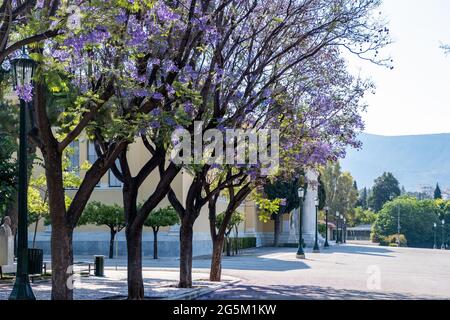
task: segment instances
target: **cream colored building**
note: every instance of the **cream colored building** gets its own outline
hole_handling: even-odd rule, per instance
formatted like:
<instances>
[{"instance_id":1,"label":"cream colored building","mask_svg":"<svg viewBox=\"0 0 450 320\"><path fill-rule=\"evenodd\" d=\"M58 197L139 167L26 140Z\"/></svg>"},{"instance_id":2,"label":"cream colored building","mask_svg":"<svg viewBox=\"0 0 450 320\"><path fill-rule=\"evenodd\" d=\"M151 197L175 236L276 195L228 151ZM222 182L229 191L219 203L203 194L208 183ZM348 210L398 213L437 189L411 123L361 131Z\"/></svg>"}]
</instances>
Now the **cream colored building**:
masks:
<instances>
[{"instance_id":1,"label":"cream colored building","mask_svg":"<svg viewBox=\"0 0 450 320\"><path fill-rule=\"evenodd\" d=\"M76 255L107 254L109 249L109 228L89 225L77 227L74 234L74 251ZM270 245L273 240L273 222L264 223L258 220L257 208L253 201L247 200L237 210L245 215L245 220L239 227L239 237L255 237L257 246ZM115 204L122 205L122 186L112 172L108 172L101 180L92 195L90 201L100 201L106 204ZM194 255L202 255L211 253L212 247L210 238L207 206L205 206L194 225ZM179 226L174 226L161 229L158 236L160 256L177 256L179 252ZM70 145L75 152L71 155L72 166L79 169L85 161L93 162L97 158L93 145L85 136L81 136L79 140ZM135 174L148 161L149 153L140 140L130 146L128 154L131 172ZM298 226L293 225L293 221L298 221L294 213L283 215L281 242L298 243ZM311 212L311 206L315 192L312 188L308 194L310 199L305 199L304 231L305 241L310 242L315 215L315 211ZM173 181L172 186L178 197L184 200L190 184L191 176L185 172L181 172ZM152 194L159 178L158 174L155 170L141 186L138 197L138 202L144 202L148 196ZM42 225L38 228L37 241L37 247L44 249L49 254L51 227ZM152 256L153 236L151 229L145 228L143 238L143 248L144 256ZM116 238L116 251L119 256L126 256L126 245L123 230ZM218 199L217 211L221 212L225 210L227 203L227 198L222 196ZM165 207L170 204L166 197L158 207ZM80 177L84 177L85 171L79 170ZM30 227L30 239L35 228ZM76 191L67 190L69 196ZM35 174L39 172L37 167Z\"/></svg>"}]
</instances>

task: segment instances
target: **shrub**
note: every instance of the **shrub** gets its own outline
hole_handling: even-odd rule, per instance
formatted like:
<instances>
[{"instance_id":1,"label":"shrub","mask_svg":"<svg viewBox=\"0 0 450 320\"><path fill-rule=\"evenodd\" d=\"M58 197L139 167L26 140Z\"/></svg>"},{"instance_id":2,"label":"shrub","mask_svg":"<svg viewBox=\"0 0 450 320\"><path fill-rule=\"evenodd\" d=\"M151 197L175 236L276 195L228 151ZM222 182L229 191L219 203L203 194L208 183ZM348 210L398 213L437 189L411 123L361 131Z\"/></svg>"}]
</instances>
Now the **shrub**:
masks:
<instances>
[{"instance_id":1,"label":"shrub","mask_svg":"<svg viewBox=\"0 0 450 320\"><path fill-rule=\"evenodd\" d=\"M398 245L397 241L399 240L400 242L400 247L407 247L407 241L406 237L402 234L399 235L399 238L397 234L393 234L395 235L390 235L386 237L379 237L379 241L380 245L385 246L397 247Z\"/></svg>"}]
</instances>

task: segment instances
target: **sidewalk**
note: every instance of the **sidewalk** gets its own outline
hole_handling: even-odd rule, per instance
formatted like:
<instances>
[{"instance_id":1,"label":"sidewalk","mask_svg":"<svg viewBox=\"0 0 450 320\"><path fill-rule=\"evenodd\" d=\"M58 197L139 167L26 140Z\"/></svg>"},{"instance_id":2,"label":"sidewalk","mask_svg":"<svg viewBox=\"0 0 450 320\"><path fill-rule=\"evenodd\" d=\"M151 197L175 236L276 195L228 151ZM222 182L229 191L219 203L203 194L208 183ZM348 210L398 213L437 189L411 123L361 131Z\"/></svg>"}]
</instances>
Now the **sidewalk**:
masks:
<instances>
[{"instance_id":1,"label":"sidewalk","mask_svg":"<svg viewBox=\"0 0 450 320\"><path fill-rule=\"evenodd\" d=\"M237 278L229 276L223 276L222 282L217 283L209 282L207 273L193 272L193 288L183 289L177 287L179 272L174 271L154 269L150 270L143 270L145 297L147 299L185 299L183 300L193 299L228 285L238 282ZM105 267L105 277L81 277L77 275L74 279L74 300L121 299L126 299L127 293L127 273L125 268L121 267ZM51 284L50 280L37 281L31 285L37 300L49 300L51 296ZM0 286L0 300L7 300L12 289L12 284L1 283Z\"/></svg>"}]
</instances>

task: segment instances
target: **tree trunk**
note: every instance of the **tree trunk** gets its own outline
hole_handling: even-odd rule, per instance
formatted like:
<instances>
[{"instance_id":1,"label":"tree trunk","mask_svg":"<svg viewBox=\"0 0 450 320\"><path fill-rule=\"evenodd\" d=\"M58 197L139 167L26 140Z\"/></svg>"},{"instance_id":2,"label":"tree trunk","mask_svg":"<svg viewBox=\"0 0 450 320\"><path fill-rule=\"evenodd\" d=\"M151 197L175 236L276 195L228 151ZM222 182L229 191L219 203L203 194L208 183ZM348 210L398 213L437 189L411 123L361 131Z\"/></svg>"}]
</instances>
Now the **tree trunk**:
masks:
<instances>
[{"instance_id":1,"label":"tree trunk","mask_svg":"<svg viewBox=\"0 0 450 320\"><path fill-rule=\"evenodd\" d=\"M281 226L281 221L280 214L275 214L274 217L274 247L278 247L279 245L279 238Z\"/></svg>"},{"instance_id":2,"label":"tree trunk","mask_svg":"<svg viewBox=\"0 0 450 320\"><path fill-rule=\"evenodd\" d=\"M127 265L128 287L128 300L142 300L144 297L144 291L142 269L142 228L138 228L137 230L131 230L127 228L126 232L127 246Z\"/></svg>"},{"instance_id":3,"label":"tree trunk","mask_svg":"<svg viewBox=\"0 0 450 320\"><path fill-rule=\"evenodd\" d=\"M110 237L109 254L109 259L113 259L114 257L114 242L116 234L116 230L115 232L114 228L111 228L110 233Z\"/></svg>"},{"instance_id":4,"label":"tree trunk","mask_svg":"<svg viewBox=\"0 0 450 320\"><path fill-rule=\"evenodd\" d=\"M153 230L154 241L153 244L153 257L154 259L158 259L158 245L157 240L158 228L152 228Z\"/></svg>"},{"instance_id":5,"label":"tree trunk","mask_svg":"<svg viewBox=\"0 0 450 320\"><path fill-rule=\"evenodd\" d=\"M73 300L73 257L72 238L73 230L62 224L58 223L59 221L52 222L51 248L52 284L52 300Z\"/></svg>"},{"instance_id":6,"label":"tree trunk","mask_svg":"<svg viewBox=\"0 0 450 320\"><path fill-rule=\"evenodd\" d=\"M193 223L188 219L183 219L181 224L180 231L180 275L179 288L192 288L192 270L193 238Z\"/></svg>"},{"instance_id":7,"label":"tree trunk","mask_svg":"<svg viewBox=\"0 0 450 320\"><path fill-rule=\"evenodd\" d=\"M227 234L226 239L226 254L227 256L231 256L231 243L230 238Z\"/></svg>"},{"instance_id":8,"label":"tree trunk","mask_svg":"<svg viewBox=\"0 0 450 320\"><path fill-rule=\"evenodd\" d=\"M224 240L223 236L221 239L217 238L213 243L213 248L211 264L210 273L210 281L221 281L221 277L222 265L221 266L223 248Z\"/></svg>"}]
</instances>

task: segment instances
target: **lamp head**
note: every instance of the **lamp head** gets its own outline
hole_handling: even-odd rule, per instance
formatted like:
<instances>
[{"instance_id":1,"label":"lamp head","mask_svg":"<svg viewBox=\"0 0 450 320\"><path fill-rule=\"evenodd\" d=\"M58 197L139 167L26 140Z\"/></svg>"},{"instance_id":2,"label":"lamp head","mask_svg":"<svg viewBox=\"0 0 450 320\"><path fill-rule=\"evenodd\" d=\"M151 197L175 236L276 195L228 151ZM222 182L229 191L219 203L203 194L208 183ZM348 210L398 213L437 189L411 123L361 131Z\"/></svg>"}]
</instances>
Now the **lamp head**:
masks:
<instances>
[{"instance_id":1,"label":"lamp head","mask_svg":"<svg viewBox=\"0 0 450 320\"><path fill-rule=\"evenodd\" d=\"M304 190L301 186L299 189L298 187L298 194L299 198L303 199L304 195Z\"/></svg>"},{"instance_id":2,"label":"lamp head","mask_svg":"<svg viewBox=\"0 0 450 320\"><path fill-rule=\"evenodd\" d=\"M32 58L31 60L24 47L21 54L16 58L11 61L11 68L13 76L14 84L15 88L26 85L31 84L35 69L36 63Z\"/></svg>"},{"instance_id":3,"label":"lamp head","mask_svg":"<svg viewBox=\"0 0 450 320\"><path fill-rule=\"evenodd\" d=\"M320 206L319 205L319 199L316 198L314 202L316 207Z\"/></svg>"}]
</instances>

